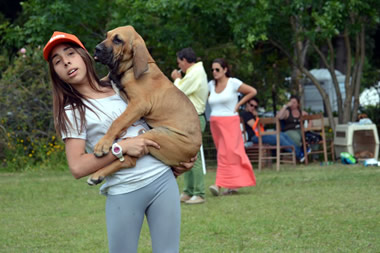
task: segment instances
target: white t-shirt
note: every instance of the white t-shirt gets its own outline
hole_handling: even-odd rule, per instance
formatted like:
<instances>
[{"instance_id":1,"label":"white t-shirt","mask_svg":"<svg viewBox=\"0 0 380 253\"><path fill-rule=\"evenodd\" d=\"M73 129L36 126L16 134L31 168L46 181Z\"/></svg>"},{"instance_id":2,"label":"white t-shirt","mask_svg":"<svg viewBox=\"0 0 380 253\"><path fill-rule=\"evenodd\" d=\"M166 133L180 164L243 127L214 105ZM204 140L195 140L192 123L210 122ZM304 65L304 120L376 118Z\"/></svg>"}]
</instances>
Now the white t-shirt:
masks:
<instances>
[{"instance_id":1,"label":"white t-shirt","mask_svg":"<svg viewBox=\"0 0 380 253\"><path fill-rule=\"evenodd\" d=\"M86 125L83 131L79 134L75 124L73 111L68 107L65 108L67 116L74 127L73 129L68 129L68 135L62 135L62 138L77 138L86 140L86 153L93 153L94 146L105 134L113 122L121 113L125 111L127 105L118 94L109 97L98 99L88 99L92 104L85 102L93 111L86 109L85 117L86 119ZM155 180L170 168L159 160L150 155L145 155L137 160L136 167L130 168L122 169L109 176L106 177L106 182L101 186L100 191L103 194L117 195L133 191L145 186ZM139 120L127 129L127 133L123 133L122 138L137 136L143 130L148 130L149 128L145 121ZM79 118L79 113L76 111L76 117ZM77 118L79 127L80 121Z\"/></svg>"},{"instance_id":2,"label":"white t-shirt","mask_svg":"<svg viewBox=\"0 0 380 253\"><path fill-rule=\"evenodd\" d=\"M211 80L208 84L210 93L208 100L211 110L211 116L234 116L239 114L234 112L236 104L238 103L238 90L240 86L241 86L243 82L236 78L229 78L227 84L225 88L222 92L218 93L215 92L215 80Z\"/></svg>"}]
</instances>

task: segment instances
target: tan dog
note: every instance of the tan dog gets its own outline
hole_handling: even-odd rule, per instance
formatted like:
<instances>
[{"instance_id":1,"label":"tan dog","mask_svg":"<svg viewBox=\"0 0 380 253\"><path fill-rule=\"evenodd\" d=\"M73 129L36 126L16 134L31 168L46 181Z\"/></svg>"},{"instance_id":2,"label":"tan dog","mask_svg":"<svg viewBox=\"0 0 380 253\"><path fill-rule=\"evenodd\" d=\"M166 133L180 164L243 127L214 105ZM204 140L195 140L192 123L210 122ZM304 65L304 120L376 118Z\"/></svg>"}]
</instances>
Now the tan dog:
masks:
<instances>
[{"instance_id":1,"label":"tan dog","mask_svg":"<svg viewBox=\"0 0 380 253\"><path fill-rule=\"evenodd\" d=\"M181 91L162 73L149 53L141 36L136 32L132 26L125 26L109 31L105 40L96 46L95 60L107 65L110 70L108 77L125 93L128 104L127 108L120 117L115 120L106 134L96 145L94 150L95 156L102 156L108 153L115 139L132 124L143 117L152 129L139 136L154 141L160 145L160 149L149 147L149 152L154 156L169 166L179 166L179 162L189 161L199 151L202 140L199 118L193 105L186 95ZM124 155L124 162L117 160L110 165L95 172L88 180L89 184L98 184L108 175L122 168L134 167L137 158Z\"/></svg>"},{"instance_id":2,"label":"tan dog","mask_svg":"<svg viewBox=\"0 0 380 253\"><path fill-rule=\"evenodd\" d=\"M374 155L371 151L363 150L364 151L359 151L355 153L355 157L358 159L360 159L373 158L374 156Z\"/></svg>"},{"instance_id":3,"label":"tan dog","mask_svg":"<svg viewBox=\"0 0 380 253\"><path fill-rule=\"evenodd\" d=\"M360 121L362 119L368 118L368 115L364 113L362 113L358 115L358 120L356 121Z\"/></svg>"}]
</instances>

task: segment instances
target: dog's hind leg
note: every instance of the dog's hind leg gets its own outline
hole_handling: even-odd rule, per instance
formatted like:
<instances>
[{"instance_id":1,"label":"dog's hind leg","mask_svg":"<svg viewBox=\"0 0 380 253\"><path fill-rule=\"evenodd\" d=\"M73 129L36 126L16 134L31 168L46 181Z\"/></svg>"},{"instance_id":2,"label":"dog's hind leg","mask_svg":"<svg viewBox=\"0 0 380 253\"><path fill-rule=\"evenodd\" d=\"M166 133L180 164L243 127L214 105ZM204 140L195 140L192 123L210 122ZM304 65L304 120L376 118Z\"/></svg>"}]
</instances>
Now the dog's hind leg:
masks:
<instances>
[{"instance_id":1,"label":"dog's hind leg","mask_svg":"<svg viewBox=\"0 0 380 253\"><path fill-rule=\"evenodd\" d=\"M100 169L94 173L88 178L87 183L90 185L96 185L102 182L105 178L107 176L121 169L122 168L130 168L135 167L137 158L126 155L124 155L124 160L122 163L120 160L116 160L109 165L101 169Z\"/></svg>"}]
</instances>

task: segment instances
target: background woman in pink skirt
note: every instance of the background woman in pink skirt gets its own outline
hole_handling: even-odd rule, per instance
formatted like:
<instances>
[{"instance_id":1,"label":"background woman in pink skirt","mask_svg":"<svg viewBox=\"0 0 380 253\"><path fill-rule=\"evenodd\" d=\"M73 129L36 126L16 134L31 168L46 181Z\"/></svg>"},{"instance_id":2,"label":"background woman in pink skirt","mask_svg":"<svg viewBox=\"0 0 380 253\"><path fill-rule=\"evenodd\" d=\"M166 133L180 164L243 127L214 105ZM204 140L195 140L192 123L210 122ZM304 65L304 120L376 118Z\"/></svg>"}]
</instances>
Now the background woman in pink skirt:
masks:
<instances>
[{"instance_id":1,"label":"background woman in pink skirt","mask_svg":"<svg viewBox=\"0 0 380 253\"><path fill-rule=\"evenodd\" d=\"M217 151L217 167L215 184L210 186L209 189L214 196L218 196L221 187L228 189L222 194L230 194L237 193L238 188L256 185L256 181L252 166L246 154L240 127L240 118L238 112L239 107L244 104L257 93L256 89L244 83L238 79L230 77L228 65L224 59L218 58L213 61L212 66L212 71L214 79L208 83L210 95L208 101L210 105L211 109L210 126L213 138ZM244 96L238 103L238 93L244 94Z\"/></svg>"}]
</instances>

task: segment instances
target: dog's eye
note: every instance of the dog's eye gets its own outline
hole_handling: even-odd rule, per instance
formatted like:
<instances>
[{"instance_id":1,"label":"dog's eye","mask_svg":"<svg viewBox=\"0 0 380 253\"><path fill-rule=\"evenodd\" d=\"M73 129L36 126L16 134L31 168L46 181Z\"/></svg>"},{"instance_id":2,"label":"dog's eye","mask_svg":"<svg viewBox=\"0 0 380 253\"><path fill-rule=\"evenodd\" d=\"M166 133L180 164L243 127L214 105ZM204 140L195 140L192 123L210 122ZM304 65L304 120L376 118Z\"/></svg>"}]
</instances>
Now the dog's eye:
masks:
<instances>
[{"instance_id":1,"label":"dog's eye","mask_svg":"<svg viewBox=\"0 0 380 253\"><path fill-rule=\"evenodd\" d=\"M113 39L113 43L116 44L121 44L124 42L116 35Z\"/></svg>"}]
</instances>

